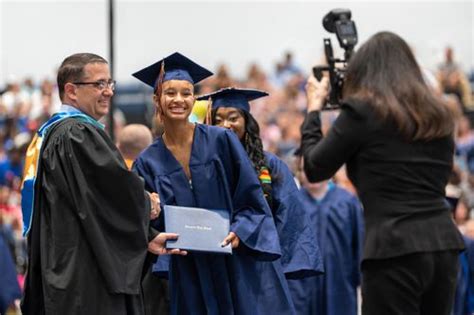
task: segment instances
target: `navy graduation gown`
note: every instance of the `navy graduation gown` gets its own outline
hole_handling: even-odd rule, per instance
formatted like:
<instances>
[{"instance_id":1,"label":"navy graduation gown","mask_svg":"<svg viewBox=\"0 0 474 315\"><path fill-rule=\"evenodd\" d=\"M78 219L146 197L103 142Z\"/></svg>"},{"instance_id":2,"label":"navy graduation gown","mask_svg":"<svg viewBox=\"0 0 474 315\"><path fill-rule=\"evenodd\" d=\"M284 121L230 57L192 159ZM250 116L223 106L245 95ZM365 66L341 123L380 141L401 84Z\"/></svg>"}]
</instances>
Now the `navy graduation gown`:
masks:
<instances>
[{"instance_id":1,"label":"navy graduation gown","mask_svg":"<svg viewBox=\"0 0 474 315\"><path fill-rule=\"evenodd\" d=\"M300 193L295 183L293 175L286 164L277 157L269 152L265 152L266 160L271 171L272 179L273 209L274 218L280 240L280 244L282 252L281 264L287 278L291 279L300 278L317 275L323 273L323 264L315 233L304 204L299 195Z\"/></svg>"},{"instance_id":2,"label":"navy graduation gown","mask_svg":"<svg viewBox=\"0 0 474 315\"><path fill-rule=\"evenodd\" d=\"M295 279L322 274L324 272L323 263L315 233L304 204L300 197L300 193L294 180L293 175L286 164L272 153L265 152L266 160L271 171L272 178L273 207L272 211L278 234L282 253L280 261L287 279ZM161 256L153 266L153 271L156 275L166 278L168 277L169 256Z\"/></svg>"},{"instance_id":3,"label":"navy graduation gown","mask_svg":"<svg viewBox=\"0 0 474 315\"><path fill-rule=\"evenodd\" d=\"M474 314L474 240L465 236L463 238L466 246L466 250L460 254L460 268L458 276L458 281L452 315L459 315Z\"/></svg>"},{"instance_id":4,"label":"navy graduation gown","mask_svg":"<svg viewBox=\"0 0 474 315\"><path fill-rule=\"evenodd\" d=\"M4 314L10 305L15 301L13 300L21 298L21 291L18 283L16 270L12 255L8 246L4 238L3 232L0 229L0 314Z\"/></svg>"},{"instance_id":5,"label":"navy graduation gown","mask_svg":"<svg viewBox=\"0 0 474 315\"><path fill-rule=\"evenodd\" d=\"M171 314L294 314L294 309L281 265L275 262L281 255L279 241L272 215L261 190L260 184L249 159L235 134L231 131L216 127L197 124L195 129L189 166L191 173L192 183L190 183L181 166L160 138L141 154L134 165L135 171L144 178L147 190L158 192L162 205L173 205L197 207L212 209L228 209L231 213L231 229L240 237L240 245L231 256L206 253L190 253L186 256L172 256L169 275L170 279ZM153 222L158 230L163 230L163 216Z\"/></svg>"},{"instance_id":6,"label":"navy graduation gown","mask_svg":"<svg viewBox=\"0 0 474 315\"><path fill-rule=\"evenodd\" d=\"M357 314L357 287L360 282L360 270L359 266L361 255L363 227L362 211L359 201L353 195L341 188L333 186L322 200L318 202L312 198L306 190L301 189L301 197L305 203L316 232L316 236L319 241L319 247L324 258L325 274L319 277L314 277L297 280L289 280L289 285L295 307L298 314L342 314L346 315Z\"/></svg>"},{"instance_id":7,"label":"navy graduation gown","mask_svg":"<svg viewBox=\"0 0 474 315\"><path fill-rule=\"evenodd\" d=\"M467 264L469 267L469 274L468 283L469 281L466 301L467 306L467 310L470 314L474 313L474 239L470 238L469 241L466 241L466 252L465 250Z\"/></svg>"}]
</instances>

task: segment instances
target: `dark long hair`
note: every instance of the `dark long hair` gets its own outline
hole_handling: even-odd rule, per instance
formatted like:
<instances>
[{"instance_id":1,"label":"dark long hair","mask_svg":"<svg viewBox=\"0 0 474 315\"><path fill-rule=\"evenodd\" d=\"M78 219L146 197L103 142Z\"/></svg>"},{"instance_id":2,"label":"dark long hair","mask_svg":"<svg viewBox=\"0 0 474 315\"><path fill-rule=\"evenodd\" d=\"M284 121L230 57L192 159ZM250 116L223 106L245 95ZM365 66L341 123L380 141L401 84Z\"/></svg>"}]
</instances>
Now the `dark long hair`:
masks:
<instances>
[{"instance_id":1,"label":"dark long hair","mask_svg":"<svg viewBox=\"0 0 474 315\"><path fill-rule=\"evenodd\" d=\"M259 178L265 197L271 209L273 209L272 187L271 183L262 182L260 176L263 169L267 169L273 181L274 180L272 170L268 166L265 156L262 142L260 136L260 129L258 123L250 113L246 111L238 109L239 113L244 117L245 123L245 134L241 142L253 165L256 173ZM214 108L211 113L212 124L215 125L215 118L218 110Z\"/></svg>"},{"instance_id":2,"label":"dark long hair","mask_svg":"<svg viewBox=\"0 0 474 315\"><path fill-rule=\"evenodd\" d=\"M407 43L399 36L390 32L380 32L371 37L357 52L352 58L348 67L343 93L345 99L354 99L362 101L373 107L374 111L381 119L393 121L402 135L409 140L428 140L447 136L453 133L454 125L453 117L448 109L426 84L419 66Z\"/></svg>"}]
</instances>

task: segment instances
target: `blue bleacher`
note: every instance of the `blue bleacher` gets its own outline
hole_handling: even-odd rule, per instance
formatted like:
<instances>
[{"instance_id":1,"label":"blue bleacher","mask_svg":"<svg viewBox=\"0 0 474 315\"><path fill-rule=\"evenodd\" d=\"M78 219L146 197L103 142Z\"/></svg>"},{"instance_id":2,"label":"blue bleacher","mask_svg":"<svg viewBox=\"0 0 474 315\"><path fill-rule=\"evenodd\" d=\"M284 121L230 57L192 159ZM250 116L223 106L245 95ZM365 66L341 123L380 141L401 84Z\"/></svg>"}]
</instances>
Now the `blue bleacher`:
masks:
<instances>
[{"instance_id":1,"label":"blue bleacher","mask_svg":"<svg viewBox=\"0 0 474 315\"><path fill-rule=\"evenodd\" d=\"M125 116L127 124L136 123L144 124L150 127L153 110L152 96L153 92L152 89L142 84L124 84L118 83L114 92L113 103L116 109L120 109Z\"/></svg>"}]
</instances>

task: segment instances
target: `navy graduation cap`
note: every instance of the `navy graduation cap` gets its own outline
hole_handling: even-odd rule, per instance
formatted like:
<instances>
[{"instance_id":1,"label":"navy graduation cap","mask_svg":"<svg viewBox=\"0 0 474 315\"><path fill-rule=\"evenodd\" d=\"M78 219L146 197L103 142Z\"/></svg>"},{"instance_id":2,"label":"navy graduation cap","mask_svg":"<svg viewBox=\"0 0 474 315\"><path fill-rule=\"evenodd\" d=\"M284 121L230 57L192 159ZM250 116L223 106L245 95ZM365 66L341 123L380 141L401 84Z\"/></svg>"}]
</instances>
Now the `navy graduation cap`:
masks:
<instances>
[{"instance_id":1,"label":"navy graduation cap","mask_svg":"<svg viewBox=\"0 0 474 315\"><path fill-rule=\"evenodd\" d=\"M184 80L194 84L212 75L213 73L199 65L183 55L177 52L175 52L167 57L147 67L132 74L136 78L150 86L155 88L162 66L163 61L164 63L164 73L163 82L171 80Z\"/></svg>"},{"instance_id":2,"label":"navy graduation cap","mask_svg":"<svg viewBox=\"0 0 474 315\"><path fill-rule=\"evenodd\" d=\"M266 92L252 89L241 89L232 87L228 87L209 94L204 95L197 98L197 100L206 100L211 99L213 108L224 107L232 107L244 110L248 112L250 111L250 107L249 102L256 99L270 95Z\"/></svg>"}]
</instances>

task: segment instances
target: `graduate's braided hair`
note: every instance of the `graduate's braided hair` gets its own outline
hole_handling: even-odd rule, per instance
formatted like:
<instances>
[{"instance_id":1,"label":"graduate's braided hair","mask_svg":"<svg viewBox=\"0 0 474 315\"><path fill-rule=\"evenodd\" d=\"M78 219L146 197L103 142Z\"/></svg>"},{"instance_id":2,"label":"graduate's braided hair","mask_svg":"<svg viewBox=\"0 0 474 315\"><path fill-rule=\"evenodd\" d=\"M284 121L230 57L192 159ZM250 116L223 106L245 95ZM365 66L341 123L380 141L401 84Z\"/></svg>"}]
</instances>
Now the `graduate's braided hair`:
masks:
<instances>
[{"instance_id":1,"label":"graduate's braided hair","mask_svg":"<svg viewBox=\"0 0 474 315\"><path fill-rule=\"evenodd\" d=\"M271 209L273 209L272 182L271 170L268 166L264 153L263 146L260 136L259 137L260 131L259 126L257 122L251 114L246 111L238 109L239 113L244 117L245 123L245 136L240 140L251 161L258 177L266 199ZM211 121L214 126L217 112L217 108L213 108L211 112Z\"/></svg>"},{"instance_id":2,"label":"graduate's braided hair","mask_svg":"<svg viewBox=\"0 0 474 315\"><path fill-rule=\"evenodd\" d=\"M273 213L272 177L271 174L271 170L268 166L264 153L263 146L260 136L260 129L258 123L252 115L248 111L238 110L245 119L245 137L241 140L248 155L253 164L258 177L266 199Z\"/></svg>"}]
</instances>

